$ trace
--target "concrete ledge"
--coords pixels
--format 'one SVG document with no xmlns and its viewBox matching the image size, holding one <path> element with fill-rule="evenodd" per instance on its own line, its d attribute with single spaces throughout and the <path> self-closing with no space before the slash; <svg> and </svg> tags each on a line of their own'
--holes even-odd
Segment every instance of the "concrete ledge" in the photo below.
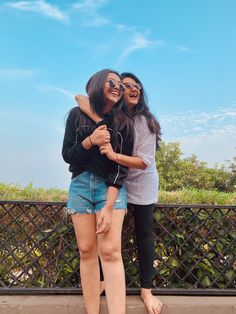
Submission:
<svg viewBox="0 0 236 314">
<path fill-rule="evenodd" d="M 3 314 L 86 314 L 84 309 L 82 296 L 78 295 L 70 295 L 68 296 L 62 295 L 56 296 L 0 296 L 0 313 Z M 236 314 L 236 297 L 229 297 L 183 296 L 159 296 L 160 299 L 163 304 L 162 314 Z M 127 314 L 147 314 L 144 305 L 138 296 L 127 296 Z M 105 297 L 101 297 L 101 314 L 108 314 Z"/>
</svg>

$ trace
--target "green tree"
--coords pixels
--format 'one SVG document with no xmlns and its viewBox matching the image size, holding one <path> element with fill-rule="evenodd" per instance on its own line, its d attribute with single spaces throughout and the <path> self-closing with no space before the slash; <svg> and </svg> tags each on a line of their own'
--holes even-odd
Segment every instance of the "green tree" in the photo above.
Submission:
<svg viewBox="0 0 236 314">
<path fill-rule="evenodd" d="M 230 173 L 229 182 L 230 191 L 236 191 L 236 156 L 235 158 L 234 156 L 233 161 L 228 161 L 228 168 Z"/>
<path fill-rule="evenodd" d="M 185 188 L 189 188 L 224 191 L 226 192 L 235 190 L 236 178 L 236 163 L 234 162 L 230 164 L 230 170 L 224 165 L 213 168 L 208 167 L 206 162 L 198 160 L 194 154 L 187 158 L 182 158 L 183 153 L 181 151 L 179 143 L 165 143 L 163 142 L 156 156 L 156 161 L 160 179 L 160 186 L 161 190 L 170 191 L 177 190 Z"/>
</svg>

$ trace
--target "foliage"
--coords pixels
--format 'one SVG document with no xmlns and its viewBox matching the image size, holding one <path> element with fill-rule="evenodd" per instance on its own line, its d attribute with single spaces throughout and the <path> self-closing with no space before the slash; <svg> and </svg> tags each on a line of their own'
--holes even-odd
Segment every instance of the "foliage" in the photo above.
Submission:
<svg viewBox="0 0 236 314">
<path fill-rule="evenodd" d="M 33 183 L 31 182 L 30 184 L 23 188 L 18 184 L 17 185 L 11 184 L 0 183 L 0 200 L 21 200 L 42 201 L 66 201 L 67 194 L 66 191 L 56 188 L 52 188 L 48 189 L 40 188 L 33 187 Z"/>
<path fill-rule="evenodd" d="M 74 233 L 71 222 L 64 212 L 63 206 L 52 205 L 54 206 L 19 204 L 9 204 L 0 207 L 0 214 L 3 228 L 0 232 L 0 248 L 0 277 L 5 286 L 42 287 L 56 287 L 60 284 L 67 287 L 80 282 L 78 269 L 79 265 L 78 252 Z M 74 272 L 74 276 L 65 282 L 63 281 Z"/>
<path fill-rule="evenodd" d="M 185 188 L 181 190 L 171 191 L 159 191 L 159 203 L 196 204 L 202 203 L 209 204 L 225 204 L 232 205 L 236 204 L 236 193 L 230 193 L 220 192 L 215 190 L 211 191 L 204 190 L 190 189 Z M 20 200 L 43 201 L 59 201 L 65 202 L 67 198 L 67 193 L 66 191 L 54 188 L 52 189 L 34 188 L 32 183 L 25 187 L 21 189 L 20 185 L 16 185 L 0 183 L 0 200 Z"/>
<path fill-rule="evenodd" d="M 229 185 L 235 188 L 236 188 L 236 156 L 235 158 L 234 156 L 233 161 L 228 161 L 228 167 L 230 171 L 230 183 Z"/>
<path fill-rule="evenodd" d="M 235 228 L 235 209 L 225 208 L 209 208 L 205 209 L 204 206 L 197 208 L 182 207 L 168 208 L 157 211 L 155 215 L 156 221 L 155 227 L 156 239 L 156 254 L 157 258 L 155 262 L 158 267 L 156 268 L 154 281 L 156 286 L 160 287 L 197 288 L 234 288 L 236 283 L 236 265 L 235 260 L 236 248 L 234 244 L 236 235 Z"/>
<path fill-rule="evenodd" d="M 235 261 L 235 209 L 227 207 L 214 209 L 209 207 L 206 209 L 203 205 L 198 208 L 175 206 L 170 205 L 156 209 L 154 227 L 156 237 L 155 254 L 155 267 L 154 286 L 166 288 L 176 287 L 181 288 L 234 288 L 236 266 Z M 0 281 L 2 287 L 42 287 L 46 288 L 53 287 L 61 287 L 65 288 L 80 287 L 79 258 L 75 237 L 70 217 L 65 212 L 63 206 L 56 204 L 35 204 L 19 202 L 0 206 L 1 227 L 0 234 Z M 139 282 L 138 273 L 138 260 L 135 241 L 133 217 L 130 210 L 124 222 L 122 245 L 123 243 L 123 256 L 128 287 L 138 287 Z"/>
<path fill-rule="evenodd" d="M 157 167 L 160 179 L 160 189 L 166 191 L 172 191 L 184 189 L 197 189 L 214 190 L 226 192 L 231 192 L 236 191 L 236 164 L 235 160 L 227 167 L 224 165 L 213 168 L 207 167 L 207 162 L 199 161 L 195 155 L 193 155 L 187 158 L 182 158 L 183 153 L 181 152 L 179 143 L 162 143 L 160 149 L 157 153 L 156 158 Z"/>
<path fill-rule="evenodd" d="M 235 205 L 236 203 L 236 193 L 230 193 L 220 192 L 215 190 L 211 191 L 206 190 L 188 189 L 186 189 L 188 188 L 180 190 L 174 191 L 167 192 L 169 191 L 159 191 L 159 202 L 169 204 L 169 203 L 178 204 L 200 204 L 227 205 Z"/>
</svg>

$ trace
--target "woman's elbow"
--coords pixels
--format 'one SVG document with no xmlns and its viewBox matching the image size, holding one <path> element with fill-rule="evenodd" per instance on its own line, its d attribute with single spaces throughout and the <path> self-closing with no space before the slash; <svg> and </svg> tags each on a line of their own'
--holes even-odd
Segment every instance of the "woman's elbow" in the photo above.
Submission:
<svg viewBox="0 0 236 314">
<path fill-rule="evenodd" d="M 134 168 L 144 170 L 147 168 L 147 165 L 141 157 L 137 156 L 134 157 L 136 158 L 135 162 L 131 168 L 133 167 Z"/>
</svg>

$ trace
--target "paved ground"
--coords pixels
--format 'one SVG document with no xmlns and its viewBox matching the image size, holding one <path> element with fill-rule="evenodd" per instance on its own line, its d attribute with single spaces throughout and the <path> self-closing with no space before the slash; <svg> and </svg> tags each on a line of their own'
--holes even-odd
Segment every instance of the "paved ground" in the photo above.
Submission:
<svg viewBox="0 0 236 314">
<path fill-rule="evenodd" d="M 0 314 L 86 314 L 84 310 L 82 297 L 78 295 L 74 295 L 68 296 L 64 295 L 52 296 L 0 296 Z M 163 304 L 163 309 L 161 314 L 236 314 L 236 297 L 221 297 L 183 296 L 159 296 Z M 127 296 L 127 314 L 145 314 L 147 313 L 142 302 L 138 296 Z M 101 297 L 101 314 L 108 314 L 106 304 L 105 297 Z"/>
</svg>

